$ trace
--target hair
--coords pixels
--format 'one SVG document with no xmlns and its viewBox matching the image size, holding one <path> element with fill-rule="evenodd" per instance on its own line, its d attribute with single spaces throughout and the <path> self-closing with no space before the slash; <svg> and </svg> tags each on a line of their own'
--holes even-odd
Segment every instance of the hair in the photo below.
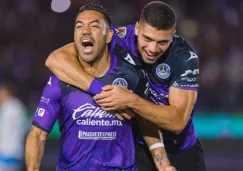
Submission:
<svg viewBox="0 0 243 171">
<path fill-rule="evenodd" d="M 80 8 L 78 12 L 77 16 L 81 13 L 87 10 L 92 10 L 97 11 L 103 14 L 106 21 L 110 29 L 111 24 L 111 20 L 107 11 L 102 5 L 90 3 L 88 4 L 87 4 L 81 7 Z"/>
<path fill-rule="evenodd" d="M 174 28 L 175 28 L 176 22 L 176 15 L 172 7 L 169 5 L 163 2 L 159 1 L 155 1 L 148 3 L 143 9 L 140 19 L 141 22 L 145 22 L 159 30 L 168 30 Z"/>
</svg>

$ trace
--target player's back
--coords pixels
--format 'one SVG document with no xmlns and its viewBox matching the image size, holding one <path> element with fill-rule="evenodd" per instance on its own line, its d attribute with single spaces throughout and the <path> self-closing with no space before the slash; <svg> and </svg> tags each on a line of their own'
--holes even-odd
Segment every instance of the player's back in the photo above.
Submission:
<svg viewBox="0 0 243 171">
<path fill-rule="evenodd" d="M 51 89 L 58 93 L 60 97 L 58 98 L 60 111 L 59 109 L 58 120 L 61 132 L 59 157 L 59 161 L 57 169 L 58 171 L 69 170 L 73 170 L 77 171 L 84 170 L 94 171 L 99 170 L 110 170 L 119 171 L 123 169 L 129 171 L 137 170 L 135 166 L 135 159 L 134 144 L 130 121 L 125 120 L 121 121 L 110 113 L 103 111 L 94 101 L 91 95 L 88 94 L 75 87 L 60 81 L 54 76 L 52 76 L 51 83 L 46 86 L 56 86 Z M 111 55 L 111 64 L 107 73 L 102 77 L 98 79 L 106 84 L 115 84 L 121 85 L 139 94 L 143 94 L 146 87 L 146 78 L 144 74 L 141 70 L 136 68 L 121 58 L 117 58 L 117 50 L 115 47 Z M 46 114 L 41 114 L 41 118 L 37 112 L 34 123 L 48 131 L 50 130 L 50 126 L 45 127 L 41 120 L 45 116 L 52 117 L 52 111 L 48 104 L 41 102 L 38 108 L 44 109 Z M 51 99 L 51 97 L 46 94 L 47 98 Z"/>
</svg>

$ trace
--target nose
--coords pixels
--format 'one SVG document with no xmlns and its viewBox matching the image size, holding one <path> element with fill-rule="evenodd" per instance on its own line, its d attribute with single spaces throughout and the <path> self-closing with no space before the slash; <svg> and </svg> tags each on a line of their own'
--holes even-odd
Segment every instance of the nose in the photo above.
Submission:
<svg viewBox="0 0 243 171">
<path fill-rule="evenodd" d="M 148 46 L 148 53 L 152 54 L 156 54 L 158 49 L 158 46 L 156 42 L 150 42 Z"/>
<path fill-rule="evenodd" d="M 83 28 L 83 32 L 81 32 L 85 35 L 90 34 L 91 33 L 91 29 L 90 26 L 84 26 Z"/>
</svg>

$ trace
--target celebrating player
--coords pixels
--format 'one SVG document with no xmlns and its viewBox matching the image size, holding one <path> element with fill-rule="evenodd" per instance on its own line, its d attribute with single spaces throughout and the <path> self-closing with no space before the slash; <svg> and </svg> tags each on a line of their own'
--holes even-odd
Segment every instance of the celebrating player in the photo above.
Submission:
<svg viewBox="0 0 243 171">
<path fill-rule="evenodd" d="M 41 161 L 44 151 L 44 147 L 47 136 L 51 130 L 56 119 L 58 119 L 61 135 L 57 171 L 71 170 L 75 171 L 94 170 L 92 171 L 107 170 L 111 170 L 115 171 L 120 170 L 133 171 L 137 170 L 135 163 L 135 153 L 134 142 L 131 128 L 132 120 L 126 120 L 120 121 L 112 114 L 103 110 L 95 103 L 91 95 L 71 85 L 61 81 L 55 76 L 51 76 L 45 87 L 37 110 L 34 116 L 32 128 L 27 138 L 25 156 L 28 171 L 39 170 Z M 74 45 L 78 54 L 78 60 L 86 72 L 99 79 L 96 79 L 104 84 L 111 84 L 123 86 L 142 96 L 146 96 L 148 92 L 146 90 L 147 80 L 143 71 L 136 68 L 121 57 L 116 47 L 112 46 L 108 48 L 113 33 L 110 29 L 110 19 L 105 9 L 101 6 L 93 4 L 89 4 L 80 8 L 75 24 L 74 35 Z M 163 170 L 162 166 L 169 165 L 160 140 L 157 127 L 143 120 L 139 124 L 143 128 L 142 131 L 144 138 L 151 150 L 156 165 L 158 169 Z"/>
<path fill-rule="evenodd" d="M 120 51 L 121 56 L 132 64 L 136 65 L 145 69 L 149 78 L 149 89 L 151 96 L 149 101 L 139 97 L 135 94 L 124 89 L 118 86 L 110 85 L 103 87 L 99 80 L 95 79 L 82 68 L 75 57 L 76 53 L 74 49 L 73 44 L 69 44 L 51 54 L 45 64 L 61 79 L 65 81 L 93 94 L 99 94 L 94 98 L 98 104 L 102 106 L 105 110 L 125 109 L 127 108 L 131 109 L 137 113 L 142 117 L 154 123 L 161 128 L 169 160 L 174 167 L 180 171 L 206 171 L 204 155 L 201 144 L 195 132 L 194 126 L 192 121 L 194 104 L 197 98 L 199 70 L 199 59 L 194 49 L 182 38 L 175 35 L 176 17 L 174 10 L 167 4 L 159 1 L 155 1 L 146 5 L 143 10 L 139 21 L 134 25 L 129 25 L 125 27 L 113 28 L 115 32 L 112 42 Z M 153 168 L 147 148 L 141 145 L 139 139 L 136 144 L 136 163 L 140 171 L 150 170 Z"/>
</svg>

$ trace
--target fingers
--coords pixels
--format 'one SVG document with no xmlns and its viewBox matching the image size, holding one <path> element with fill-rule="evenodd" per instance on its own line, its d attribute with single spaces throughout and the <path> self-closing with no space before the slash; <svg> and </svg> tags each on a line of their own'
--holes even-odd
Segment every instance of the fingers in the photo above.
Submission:
<svg viewBox="0 0 243 171">
<path fill-rule="evenodd" d="M 124 120 L 122 116 L 120 114 L 116 114 L 114 115 L 118 118 L 116 119 L 123 120 Z"/>
<path fill-rule="evenodd" d="M 125 119 L 129 120 L 132 119 L 133 116 L 130 116 L 130 114 L 128 114 L 123 111 L 118 111 L 120 112 L 116 111 L 110 111 L 110 113 L 114 115 L 120 120 L 124 120 Z"/>
<path fill-rule="evenodd" d="M 112 85 L 107 85 L 103 87 L 102 88 L 103 91 L 108 91 L 114 88 L 113 87 Z"/>
<path fill-rule="evenodd" d="M 93 99 L 96 100 L 104 99 L 110 97 L 110 93 L 108 92 L 104 92 L 103 90 L 101 93 L 94 96 Z"/>
<path fill-rule="evenodd" d="M 130 116 L 126 113 L 120 113 L 120 115 L 124 118 L 128 120 L 129 120 L 133 117 Z"/>
</svg>

